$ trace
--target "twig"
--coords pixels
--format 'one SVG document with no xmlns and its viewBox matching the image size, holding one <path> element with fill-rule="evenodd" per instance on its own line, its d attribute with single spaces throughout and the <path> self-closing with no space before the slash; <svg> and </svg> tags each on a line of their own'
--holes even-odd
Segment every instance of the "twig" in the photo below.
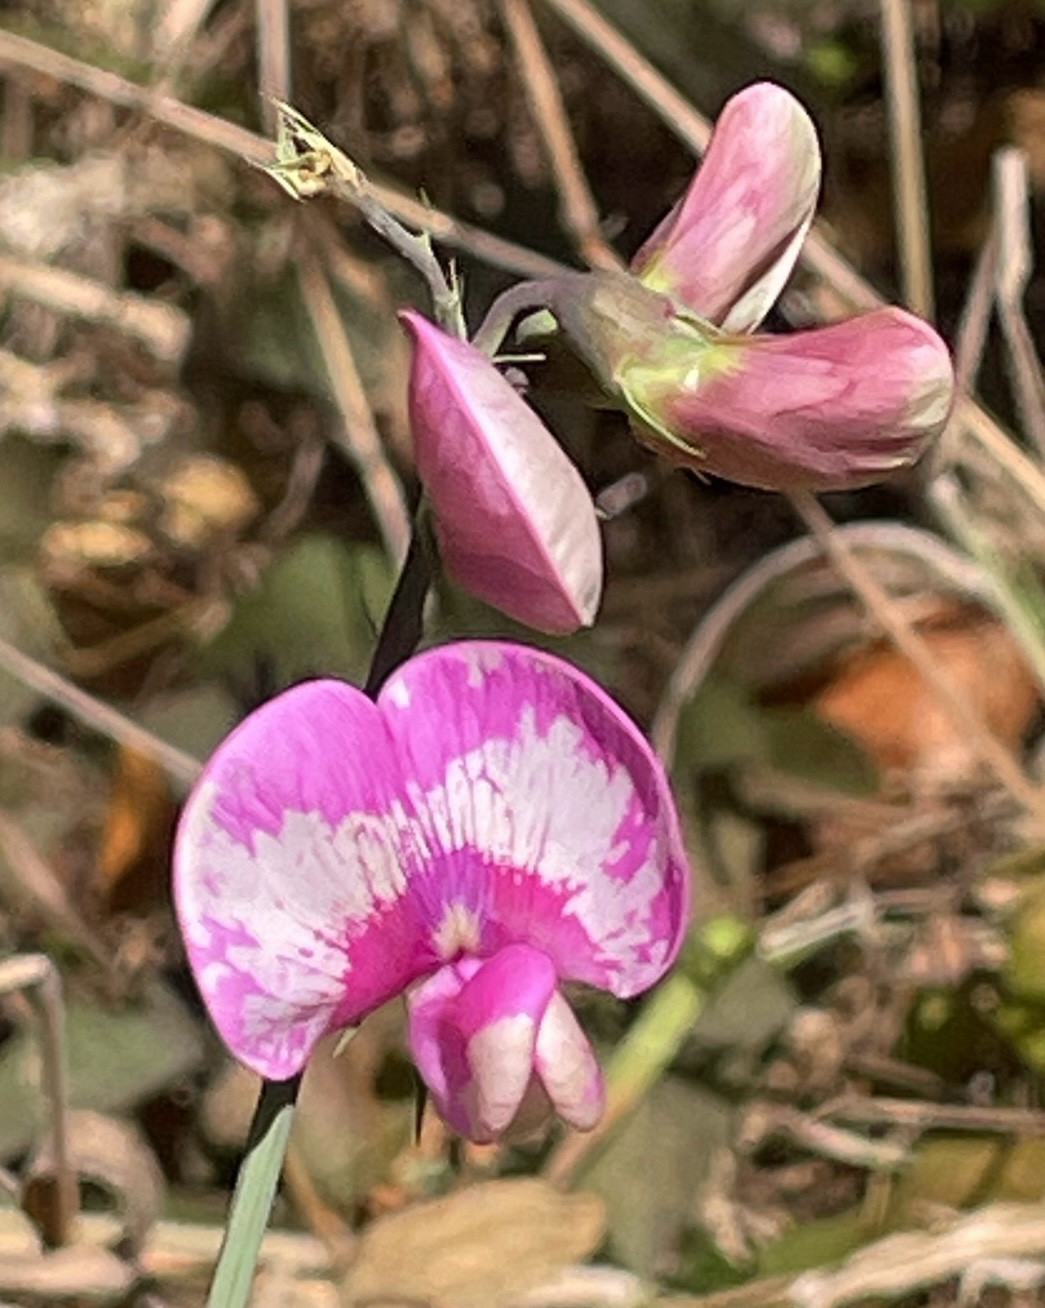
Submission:
<svg viewBox="0 0 1045 1308">
<path fill-rule="evenodd" d="M 947 1104 L 883 1097 L 870 1097 L 853 1095 L 829 1101 L 816 1110 L 815 1117 L 823 1119 L 836 1119 L 857 1124 L 898 1126 L 919 1132 L 941 1129 L 1032 1136 L 1045 1135 L 1045 1113 L 1039 1110 L 1007 1107 L 983 1107 L 975 1105 Z"/>
<path fill-rule="evenodd" d="M 181 636 L 194 629 L 194 624 L 209 617 L 212 606 L 212 600 L 192 598 L 178 608 L 170 609 L 89 646 L 79 646 L 66 651 L 63 660 L 66 670 L 74 677 L 85 679 L 101 676 L 120 665 L 149 653 L 172 638 Z"/>
<path fill-rule="evenodd" d="M 956 334 L 954 353 L 956 385 L 960 391 L 972 392 L 975 388 L 985 346 L 994 298 L 998 250 L 993 221 L 979 250 Z M 929 456 L 937 460 L 947 444 L 946 434 Z"/>
<path fill-rule="evenodd" d="M 55 1247 L 67 1244 L 72 1236 L 79 1204 L 78 1182 L 71 1168 L 67 1133 L 68 1079 L 61 977 L 53 962 L 44 954 L 15 955 L 0 962 L 0 993 L 26 991 L 39 1015 L 42 1076 L 52 1115 L 52 1141 L 55 1181 L 55 1201 L 53 1211 L 48 1214 L 48 1228 L 44 1233 L 47 1243 Z"/>
<path fill-rule="evenodd" d="M 909 1159 L 909 1151 L 906 1146 L 889 1140 L 873 1140 L 854 1132 L 837 1127 L 786 1104 L 768 1103 L 755 1110 L 754 1116 L 758 1124 L 757 1143 L 782 1134 L 816 1155 L 851 1166 L 875 1170 L 896 1170 Z"/>
<path fill-rule="evenodd" d="M 160 361 L 171 364 L 180 362 L 188 343 L 191 327 L 187 315 L 178 308 L 132 292 L 120 292 L 93 280 L 54 266 L 0 255 L 0 292 L 25 297 L 60 314 L 109 326 L 137 339 Z M 0 45 L 5 34 L 0 34 Z"/>
<path fill-rule="evenodd" d="M 265 166 L 275 161 L 272 141 L 236 124 L 86 62 L 61 53 L 45 45 L 0 29 L 0 64 L 29 69 L 77 87 L 112 104 L 142 113 L 157 123 L 258 166 Z M 562 265 L 522 246 L 465 223 L 375 180 L 371 183 L 374 196 L 401 221 L 428 233 L 436 240 L 517 275 L 535 277 L 554 275 L 563 271 Z"/>
<path fill-rule="evenodd" d="M 798 491 L 789 496 L 792 505 L 832 562 L 896 646 L 920 673 L 958 729 L 1017 802 L 1041 824 L 1045 826 L 1045 794 L 1029 780 L 1013 756 L 989 731 L 947 674 L 942 671 L 927 644 L 908 622 L 899 608 L 835 529 L 835 525 L 812 494 Z"/>
<path fill-rule="evenodd" d="M 656 1299 L 654 1308 L 775 1308 L 790 1304 L 786 1293 L 791 1279 L 782 1275 L 753 1280 L 737 1286 L 704 1295 L 668 1296 Z"/>
<path fill-rule="evenodd" d="M 43 858 L 21 825 L 0 807 L 0 851 L 19 887 L 48 924 L 85 951 L 96 964 L 108 973 L 112 966 L 112 958 L 96 935 L 83 921 L 70 902 L 63 886 L 52 868 Z"/>
<path fill-rule="evenodd" d="M 891 163 L 894 205 L 904 301 L 917 313 L 927 318 L 933 317 L 933 288 L 929 225 L 921 131 L 918 84 L 910 0 L 880 0 L 883 63 L 891 142 Z"/>
<path fill-rule="evenodd" d="M 341 416 L 338 443 L 356 468 L 390 556 L 397 565 L 405 559 L 410 537 L 410 519 L 401 486 L 385 453 L 380 434 L 357 367 L 351 344 L 337 309 L 326 275 L 311 253 L 305 252 L 297 260 L 299 284 Z"/>
<path fill-rule="evenodd" d="M 935 512 L 950 534 L 992 576 L 997 594 L 996 608 L 1023 652 L 1038 681 L 1041 692 L 1045 696 L 1045 642 L 1043 638 L 1041 615 L 1036 605 L 1023 594 L 1014 576 L 1015 569 L 1007 562 L 984 524 L 983 517 L 970 510 L 956 474 L 949 470 L 935 474 L 928 483 L 929 496 Z"/>
<path fill-rule="evenodd" d="M 501 13 L 511 38 L 530 110 L 543 140 L 560 198 L 560 213 L 563 224 L 572 235 L 581 256 L 589 266 L 612 269 L 623 267 L 623 262 L 602 235 L 597 208 L 582 167 L 557 80 L 537 28 L 528 0 L 500 0 Z"/>
<path fill-rule="evenodd" d="M 282 497 L 268 515 L 259 529 L 258 535 L 269 547 L 283 543 L 300 522 L 308 508 L 325 461 L 326 447 L 319 435 L 311 432 L 301 438 L 295 453 Z"/>
<path fill-rule="evenodd" d="M 201 765 L 197 759 L 169 744 L 116 710 L 83 691 L 61 676 L 0 638 L 0 667 L 16 678 L 97 731 L 154 759 L 175 782 L 184 787 L 190 786 L 199 774 Z"/>
<path fill-rule="evenodd" d="M 543 0 L 546 4 L 594 50 L 648 106 L 698 154 L 702 154 L 710 139 L 712 126 L 694 110 L 690 102 L 668 82 L 666 78 L 638 53 L 632 43 L 615 29 L 588 0 Z"/>
<path fill-rule="evenodd" d="M 427 283 L 436 318 L 451 333 L 462 338 L 466 335 L 458 287 L 450 281 L 434 254 L 430 236 L 422 223 L 419 235 L 407 229 L 379 198 L 364 172 L 293 107 L 278 102 L 276 160 L 263 167 L 294 199 L 304 200 L 327 192 L 345 200 L 358 210 L 367 222 L 399 255 L 416 269 Z"/>
<path fill-rule="evenodd" d="M 996 301 L 1000 321 L 1008 349 L 1009 370 L 1022 425 L 1041 456 L 1045 454 L 1045 381 L 1023 307 L 1023 297 L 1033 272 L 1033 243 L 1030 228 L 1030 194 L 1026 152 L 1014 147 L 1004 147 L 996 151 L 992 161 L 993 225 L 997 243 L 996 277 Z"/>
<path fill-rule="evenodd" d="M 263 121 L 267 130 L 271 132 L 276 128 L 277 116 L 274 101 L 288 102 L 292 95 L 290 43 L 290 21 L 288 0 L 255 0 L 255 18 L 258 76 L 258 84 L 263 97 L 262 109 Z"/>
<path fill-rule="evenodd" d="M 985 1259 L 1035 1257 L 1045 1252 L 1045 1210 L 1038 1204 L 995 1203 L 962 1217 L 943 1230 L 892 1234 L 857 1251 L 835 1270 L 806 1272 L 791 1282 L 786 1297 L 800 1308 L 839 1308 L 844 1304 L 876 1298 L 901 1298 L 925 1287 L 963 1275 L 970 1266 Z"/>
</svg>

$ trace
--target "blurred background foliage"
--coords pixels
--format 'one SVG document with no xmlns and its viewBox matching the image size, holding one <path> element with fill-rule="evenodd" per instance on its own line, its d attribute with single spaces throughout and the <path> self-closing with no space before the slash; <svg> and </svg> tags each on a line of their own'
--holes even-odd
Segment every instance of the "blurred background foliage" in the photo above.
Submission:
<svg viewBox="0 0 1045 1308">
<path fill-rule="evenodd" d="M 0 12 L 0 958 L 47 952 L 63 979 L 70 1136 L 89 1216 L 61 1267 L 39 1242 L 47 1228 L 49 1097 L 45 1022 L 13 970 L 0 980 L 0 1296 L 13 1302 L 199 1303 L 256 1087 L 218 1048 L 189 982 L 168 903 L 167 864 L 176 810 L 195 765 L 248 710 L 294 680 L 321 673 L 362 678 L 391 588 L 405 504 L 415 492 L 405 398 L 409 354 L 394 313 L 424 292 L 351 211 L 327 199 L 297 207 L 254 166 L 271 124 L 261 88 L 283 94 L 376 179 L 470 225 L 437 248 L 461 270 L 472 325 L 497 291 L 547 258 L 578 264 L 517 59 L 494 0 L 10 0 Z M 723 972 L 658 1074 L 596 1149 L 557 1139 L 499 1151 L 452 1149 L 433 1122 L 412 1142 L 413 1089 L 398 1010 L 379 1013 L 338 1060 L 316 1057 L 301 1107 L 258 1303 L 607 1304 L 800 1304 L 1039 1297 L 1045 1247 L 1042 1086 L 1045 1067 L 1045 850 L 1040 811 L 1004 783 L 815 547 L 783 498 L 669 473 L 552 368 L 531 370 L 532 393 L 597 492 L 620 487 L 628 507 L 605 523 L 609 584 L 599 626 L 556 647 L 594 672 L 652 730 L 674 776 L 698 873 L 697 933 L 725 913 L 760 943 Z M 1035 791 L 1040 785 L 1042 511 L 1040 461 L 1002 332 L 989 330 L 971 380 L 1029 474 L 1017 485 L 1000 456 L 931 458 L 915 477 L 826 500 L 838 530 Z M 822 232 L 888 299 L 900 296 L 878 0 L 600 0 L 596 10 L 708 117 L 746 81 L 771 76 L 801 95 L 818 121 L 826 157 Z M 1040 251 L 1045 158 L 1045 6 L 1038 0 L 911 0 L 940 330 L 961 341 L 993 226 L 991 158 L 1010 145 L 1026 158 L 1029 253 Z M 679 194 L 694 166 L 683 144 L 550 4 L 533 4 L 606 235 L 626 257 Z M 440 582 L 428 639 L 483 632 L 532 637 Z M 829 286 L 802 270 L 770 322 L 776 331 L 839 312 Z M 635 1009 L 586 995 L 578 1003 L 610 1065 L 634 1028 Z M 1045 280 L 1031 271 L 1020 304 L 1032 343 L 1043 338 Z M 873 1270 L 839 1261 L 867 1246 Z"/>
</svg>

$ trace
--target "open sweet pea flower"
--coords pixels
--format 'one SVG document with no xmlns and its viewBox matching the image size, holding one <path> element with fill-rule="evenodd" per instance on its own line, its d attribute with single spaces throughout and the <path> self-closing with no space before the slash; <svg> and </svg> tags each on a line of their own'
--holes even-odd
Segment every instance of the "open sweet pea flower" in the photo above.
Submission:
<svg viewBox="0 0 1045 1308">
<path fill-rule="evenodd" d="M 770 490 L 843 489 L 866 485 L 914 462 L 947 421 L 954 395 L 953 371 L 946 346 L 931 326 L 897 308 L 882 308 L 844 322 L 788 335 L 752 335 L 789 277 L 812 219 L 819 187 L 820 153 L 813 123 L 797 100 L 781 87 L 759 82 L 728 101 L 717 123 L 706 155 L 687 193 L 638 252 L 628 275 L 598 272 L 574 280 L 550 304 L 559 323 L 608 391 L 621 402 L 642 442 L 681 466 Z"/>
<path fill-rule="evenodd" d="M 216 750 L 185 806 L 175 844 L 173 890 L 189 961 L 212 1019 L 234 1056 L 275 1081 L 297 1075 L 324 1033 L 351 1026 L 396 994 L 407 993 L 410 1045 L 435 1105 L 453 1129 L 479 1142 L 533 1127 L 554 1111 L 579 1129 L 591 1128 L 602 1113 L 602 1080 L 594 1054 L 559 987 L 579 981 L 627 998 L 655 984 L 676 957 L 688 917 L 688 870 L 671 793 L 660 765 L 636 725 L 592 680 L 555 656 L 504 642 L 462 642 L 417 655 L 397 671 L 374 702 L 350 685 L 326 679 L 297 686 L 259 708 Z"/>
<path fill-rule="evenodd" d="M 455 339 L 415 312 L 401 314 L 414 340 L 409 403 L 418 472 L 430 501 L 439 548 L 446 570 L 463 587 L 522 623 L 553 634 L 566 634 L 593 623 L 601 597 L 603 580 L 601 538 L 592 499 L 578 471 L 540 419 L 486 356 L 469 343 Z"/>
</svg>

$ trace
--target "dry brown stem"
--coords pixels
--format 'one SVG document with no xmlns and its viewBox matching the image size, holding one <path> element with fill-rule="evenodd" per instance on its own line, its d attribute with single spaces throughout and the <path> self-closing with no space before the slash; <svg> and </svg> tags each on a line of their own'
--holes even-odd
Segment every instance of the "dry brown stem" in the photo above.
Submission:
<svg viewBox="0 0 1045 1308">
<path fill-rule="evenodd" d="M 564 226 L 571 235 L 582 258 L 591 267 L 614 269 L 622 268 L 622 261 L 602 235 L 597 208 L 584 172 L 556 77 L 527 0 L 500 0 L 501 13 L 511 38 L 530 109 L 543 141 L 560 199 L 560 215 Z"/>
<path fill-rule="evenodd" d="M 883 60 L 890 131 L 893 194 L 904 301 L 912 310 L 926 318 L 932 318 L 934 304 L 931 247 L 914 39 L 910 0 L 880 0 Z"/>
<path fill-rule="evenodd" d="M 59 52 L 39 43 L 0 29 L 0 66 L 32 70 L 79 88 L 110 103 L 140 113 L 162 125 L 261 167 L 275 162 L 273 141 L 242 127 L 180 101 L 172 95 L 137 84 L 117 74 Z M 374 181 L 373 194 L 401 221 L 456 249 L 465 250 L 477 258 L 518 275 L 529 277 L 551 276 L 563 271 L 561 265 L 524 247 L 457 220 L 389 186 Z"/>
<path fill-rule="evenodd" d="M 180 361 L 188 344 L 191 327 L 183 310 L 131 292 L 120 292 L 93 280 L 51 265 L 0 255 L 0 292 L 29 299 L 62 315 L 111 327 L 139 341 L 161 362 L 173 365 Z"/>
<path fill-rule="evenodd" d="M 298 260 L 297 267 L 302 296 L 319 345 L 342 420 L 338 444 L 356 468 L 390 556 L 398 566 L 405 557 L 411 534 L 410 516 L 400 483 L 386 455 L 378 428 L 362 382 L 351 345 L 339 314 L 325 273 L 310 253 L 303 253 Z"/>
<path fill-rule="evenodd" d="M 70 1164 L 67 1133 L 68 1077 L 65 1038 L 65 1018 L 61 976 L 53 962 L 44 954 L 23 954 L 0 961 L 0 995 L 22 990 L 28 994 L 39 1018 L 39 1032 L 43 1086 L 51 1109 L 52 1127 L 51 1149 L 53 1153 L 55 1173 L 54 1205 L 49 1217 L 48 1243 L 54 1246 L 64 1245 L 72 1239 L 79 1203 L 78 1185 Z M 3 818 L 0 833 L 8 833 L 7 819 Z"/>
</svg>

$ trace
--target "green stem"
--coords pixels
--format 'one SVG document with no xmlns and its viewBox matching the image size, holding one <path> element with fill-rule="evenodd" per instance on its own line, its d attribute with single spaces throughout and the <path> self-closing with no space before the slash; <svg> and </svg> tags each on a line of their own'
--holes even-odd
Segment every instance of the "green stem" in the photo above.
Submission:
<svg viewBox="0 0 1045 1308">
<path fill-rule="evenodd" d="M 472 338 L 472 344 L 488 356 L 493 357 L 503 342 L 516 318 L 523 312 L 552 308 L 560 290 L 560 279 L 543 279 L 517 283 L 497 296 L 489 308 L 483 321 Z"/>
<path fill-rule="evenodd" d="M 276 162 L 263 168 L 291 195 L 300 201 L 328 191 L 351 203 L 362 215 L 367 223 L 419 272 L 428 285 L 437 321 L 450 333 L 462 339 L 466 336 L 459 289 L 453 276 L 448 279 L 434 253 L 429 233 L 412 233 L 391 213 L 374 193 L 366 175 L 301 114 L 290 106 L 276 100 L 277 116 Z"/>
</svg>

